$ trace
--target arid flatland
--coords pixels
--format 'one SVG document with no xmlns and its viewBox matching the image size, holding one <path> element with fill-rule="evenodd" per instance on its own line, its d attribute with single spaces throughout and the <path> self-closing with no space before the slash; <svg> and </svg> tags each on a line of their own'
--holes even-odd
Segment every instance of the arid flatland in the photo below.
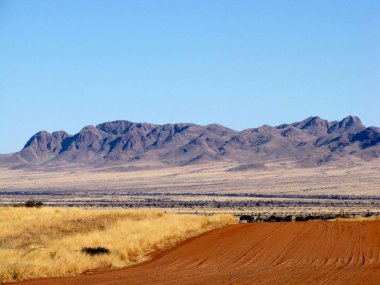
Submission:
<svg viewBox="0 0 380 285">
<path fill-rule="evenodd" d="M 250 168 L 243 170 L 235 171 L 236 164 L 210 164 L 129 171 L 117 171 L 113 169 L 94 170 L 90 169 L 58 171 L 41 171 L 0 169 L 0 200 L 2 204 L 24 202 L 29 199 L 40 200 L 48 205 L 61 206 L 138 207 L 164 208 L 168 210 L 194 211 L 269 211 L 273 212 L 296 211 L 318 212 L 323 211 L 379 211 L 380 205 L 380 161 L 376 159 L 369 162 L 362 161 L 344 166 L 338 166 L 310 168 L 298 168 L 286 163 L 274 163 L 267 169 Z"/>
</svg>

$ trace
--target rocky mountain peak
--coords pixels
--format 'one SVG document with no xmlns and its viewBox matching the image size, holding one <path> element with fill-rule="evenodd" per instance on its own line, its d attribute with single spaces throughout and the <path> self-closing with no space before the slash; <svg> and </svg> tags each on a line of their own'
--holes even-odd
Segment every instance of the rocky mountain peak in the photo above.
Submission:
<svg viewBox="0 0 380 285">
<path fill-rule="evenodd" d="M 374 127 L 366 128 L 357 116 L 349 116 L 339 121 L 329 122 L 317 116 L 313 116 L 299 122 L 274 127 L 266 125 L 241 131 L 236 131 L 217 124 L 212 124 L 204 126 L 188 123 L 169 124 L 161 125 L 145 123 L 136 123 L 125 120 L 120 120 L 102 123 L 96 126 L 85 126 L 78 134 L 70 135 L 62 130 L 51 133 L 44 131 L 39 132 L 31 137 L 20 152 L 6 156 L 7 160 L 0 158 L 0 164 L 15 163 L 23 163 L 29 165 L 63 163 L 84 163 L 91 165 L 114 163 L 134 163 L 135 161 L 167 165 L 181 165 L 214 161 L 221 161 L 249 163 L 261 161 L 288 160 L 295 161 L 303 165 L 314 166 L 324 162 L 329 162 L 346 157 L 354 156 L 367 159 L 380 157 L 380 133 L 378 128 Z"/>
</svg>

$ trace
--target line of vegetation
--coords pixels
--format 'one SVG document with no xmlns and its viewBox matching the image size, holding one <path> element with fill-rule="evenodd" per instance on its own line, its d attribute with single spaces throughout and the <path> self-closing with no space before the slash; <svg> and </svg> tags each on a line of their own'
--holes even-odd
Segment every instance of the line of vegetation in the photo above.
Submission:
<svg viewBox="0 0 380 285">
<path fill-rule="evenodd" d="M 239 220 L 242 224 L 242 222 L 252 223 L 257 222 L 294 222 L 317 221 L 326 221 L 330 220 L 341 221 L 356 221 L 360 220 L 364 221 L 368 220 L 369 221 L 379 221 L 380 219 L 379 213 L 369 212 L 361 215 L 345 213 L 331 214 L 318 214 L 296 215 L 285 215 L 287 214 L 278 215 L 274 214 L 270 215 L 262 215 L 261 213 L 256 215 L 244 214 L 239 216 Z"/>
<path fill-rule="evenodd" d="M 298 199 L 310 199 L 333 200 L 380 200 L 380 195 L 367 195 L 363 196 L 357 195 L 349 195 L 327 194 L 310 194 L 306 195 L 298 194 L 275 194 L 253 193 L 218 193 L 210 192 L 206 193 L 188 192 L 179 193 L 175 192 L 146 192 L 148 193 L 140 192 L 100 192 L 92 193 L 86 190 L 86 195 L 91 196 L 116 195 L 117 196 L 188 196 L 219 197 L 240 197 L 263 198 L 275 198 Z M 75 196 L 83 192 L 77 191 L 57 191 L 51 188 L 51 191 L 33 191 L 34 196 Z M 0 195 L 6 195 L 27 196 L 32 193 L 28 191 L 0 191 Z"/>
</svg>

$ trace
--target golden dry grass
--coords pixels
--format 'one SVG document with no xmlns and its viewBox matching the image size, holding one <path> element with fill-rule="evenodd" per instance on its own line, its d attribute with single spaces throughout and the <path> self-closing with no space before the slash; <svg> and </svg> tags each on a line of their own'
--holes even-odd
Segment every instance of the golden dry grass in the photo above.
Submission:
<svg viewBox="0 0 380 285">
<path fill-rule="evenodd" d="M 147 210 L 97 210 L 54 208 L 22 208 L 0 207 L 0 283 L 38 277 L 74 275 L 96 268 L 118 268 L 127 266 L 147 260 L 153 251 L 173 245 L 182 240 L 216 228 L 222 227 L 235 222 L 235 218 L 230 215 L 219 215 L 211 216 L 167 214 L 159 211 Z M 81 252 L 82 247 L 94 247 L 101 246 L 110 249 L 110 254 L 91 256 Z"/>
<path fill-rule="evenodd" d="M 360 221 L 380 221 L 380 216 L 373 216 L 371 217 L 363 217 L 347 218 L 338 218 L 331 220 L 334 221 L 351 221 L 355 222 Z"/>
</svg>

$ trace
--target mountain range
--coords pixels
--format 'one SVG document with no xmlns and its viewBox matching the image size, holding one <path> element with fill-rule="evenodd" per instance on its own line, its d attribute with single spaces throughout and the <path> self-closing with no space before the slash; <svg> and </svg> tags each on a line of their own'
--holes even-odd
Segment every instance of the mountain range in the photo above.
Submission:
<svg viewBox="0 0 380 285">
<path fill-rule="evenodd" d="M 339 121 L 328 121 L 318 117 L 310 117 L 299 122 L 274 126 L 264 125 L 260 127 L 238 131 L 216 124 L 203 126 L 190 123 L 184 123 L 160 125 L 148 123 L 136 123 L 124 120 L 107 122 L 94 126 L 86 126 L 79 133 L 71 135 L 64 131 L 57 131 L 52 133 L 41 131 L 32 136 L 19 152 L 0 156 L 0 165 L 13 168 L 44 167 L 52 167 L 60 165 L 83 165 L 96 167 L 121 164 L 126 165 L 144 164 L 149 165 L 174 165 L 179 166 L 197 163 L 220 161 L 239 163 L 245 165 L 255 165 L 259 167 L 268 162 L 279 161 L 291 161 L 300 166 L 310 167 L 350 159 L 371 160 L 380 156 L 380 129 L 376 127 L 365 127 L 357 116 L 349 116 Z"/>
</svg>

